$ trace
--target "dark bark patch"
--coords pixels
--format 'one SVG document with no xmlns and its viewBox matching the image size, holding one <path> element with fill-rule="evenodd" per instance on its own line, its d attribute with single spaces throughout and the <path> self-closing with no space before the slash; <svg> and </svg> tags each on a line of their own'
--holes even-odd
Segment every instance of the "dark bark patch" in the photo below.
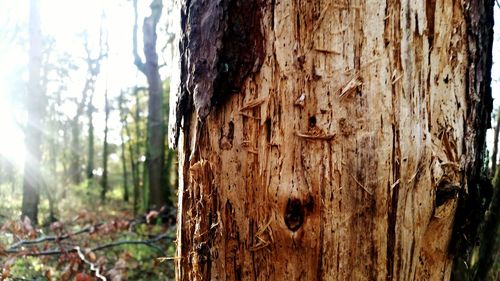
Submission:
<svg viewBox="0 0 500 281">
<path fill-rule="evenodd" d="M 292 231 L 294 232 L 296 231 L 303 225 L 305 212 L 302 204 L 300 200 L 296 198 L 289 198 L 287 204 L 285 211 L 284 217 L 286 226 Z"/>
<path fill-rule="evenodd" d="M 429 45 L 431 47 L 433 46 L 434 32 L 435 18 L 436 0 L 428 0 L 426 3 L 426 9 L 427 29 L 427 33 Z"/>
<path fill-rule="evenodd" d="M 314 199 L 312 195 L 310 193 L 309 195 L 306 202 L 305 203 L 305 209 L 309 212 L 307 213 L 312 213 L 314 210 Z"/>
<path fill-rule="evenodd" d="M 214 106 L 220 104 L 229 97 L 232 93 L 239 92 L 242 84 L 249 75 L 258 71 L 264 59 L 264 37 L 261 30 L 262 10 L 265 4 L 263 0 L 254 1 L 232 0 L 194 1 L 184 0 L 181 11 L 181 26 L 183 33 L 180 43 L 181 73 L 181 80 L 178 99 L 176 103 L 176 121 L 173 133 L 176 147 L 183 119 L 188 120 L 194 110 L 200 120 L 204 120 Z"/>
<path fill-rule="evenodd" d="M 198 258 L 198 262 L 201 264 L 203 264 L 207 262 L 209 257 L 210 249 L 206 242 L 202 242 L 196 245 L 196 250 Z"/>
<path fill-rule="evenodd" d="M 315 116 L 310 116 L 309 119 L 309 127 L 313 128 L 314 127 L 316 126 L 317 121 Z"/>
<path fill-rule="evenodd" d="M 272 128 L 271 119 L 269 118 L 267 118 L 265 122 L 266 133 L 266 137 L 267 143 L 269 143 L 271 142 L 272 134 Z"/>
<path fill-rule="evenodd" d="M 222 40 L 222 48 L 220 54 L 218 65 L 218 76 L 214 84 L 214 94 L 212 98 L 212 105 L 220 104 L 232 94 L 239 91 L 242 84 L 249 75 L 258 71 L 264 59 L 264 38 L 261 32 L 261 22 L 263 1 L 246 1 L 240 0 L 232 1 L 224 0 L 229 2 L 225 17 L 227 17 L 227 29 Z"/>
<path fill-rule="evenodd" d="M 458 191 L 460 190 L 460 186 L 454 185 L 446 181 L 442 181 L 438 186 L 436 190 L 435 206 L 438 207 L 442 205 L 449 200 L 457 197 Z"/>
<path fill-rule="evenodd" d="M 232 121 L 231 120 L 228 124 L 228 133 L 227 137 L 228 139 L 231 143 L 231 145 L 234 138 L 234 122 Z"/>
</svg>

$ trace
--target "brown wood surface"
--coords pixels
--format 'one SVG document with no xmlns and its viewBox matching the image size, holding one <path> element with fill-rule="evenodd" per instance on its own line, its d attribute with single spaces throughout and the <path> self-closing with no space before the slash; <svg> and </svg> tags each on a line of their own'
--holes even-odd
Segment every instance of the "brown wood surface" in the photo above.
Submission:
<svg viewBox="0 0 500 281">
<path fill-rule="evenodd" d="M 179 142 L 180 171 L 177 280 L 449 280 L 453 258 L 449 248 L 459 195 L 474 193 L 484 136 L 484 128 L 488 125 L 491 106 L 488 57 L 491 50 L 489 13 L 492 1 L 319 1 L 276 0 L 263 4 L 259 10 L 264 54 L 261 67 L 246 79 L 236 94 L 231 95 L 214 107 L 204 121 L 200 122 L 195 112 L 185 115 Z"/>
</svg>

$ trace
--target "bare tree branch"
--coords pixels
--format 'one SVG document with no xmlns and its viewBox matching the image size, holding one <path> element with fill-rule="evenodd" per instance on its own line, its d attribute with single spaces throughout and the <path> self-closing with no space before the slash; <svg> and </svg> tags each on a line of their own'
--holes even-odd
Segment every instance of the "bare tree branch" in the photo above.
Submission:
<svg viewBox="0 0 500 281">
<path fill-rule="evenodd" d="M 17 248 L 21 246 L 28 245 L 33 245 L 45 242 L 55 241 L 59 241 L 64 240 L 69 238 L 83 233 L 90 232 L 94 229 L 95 229 L 102 225 L 104 223 L 99 223 L 99 224 L 88 226 L 80 230 L 76 231 L 72 233 L 68 233 L 60 236 L 45 236 L 32 240 L 21 240 L 15 243 L 9 247 L 7 251 L 16 249 Z"/>
<path fill-rule="evenodd" d="M 116 241 L 101 245 L 96 246 L 90 249 L 91 252 L 94 252 L 123 245 L 145 245 L 155 249 L 165 256 L 167 255 L 166 252 L 154 244 L 162 240 L 168 240 L 172 241 L 176 238 L 171 236 L 165 233 L 159 235 L 152 239 L 144 240 L 122 240 Z M 4 253 L 9 254 L 17 254 L 21 256 L 43 256 L 58 255 L 78 252 L 79 246 L 68 249 L 63 248 L 59 249 L 54 249 L 42 251 L 36 252 L 38 251 L 28 252 L 30 251 L 12 249 L 10 248 L 4 251 Z"/>
<path fill-rule="evenodd" d="M 81 251 L 80 247 L 76 246 L 78 247 L 73 248 L 77 251 L 77 253 L 80 259 L 90 267 L 90 270 L 94 272 L 96 277 L 103 281 L 107 281 L 106 277 L 100 274 L 100 270 L 98 266 L 97 266 L 93 263 L 89 261 L 85 258 L 85 254 Z"/>
<path fill-rule="evenodd" d="M 134 16 L 133 35 L 133 47 L 134 63 L 141 72 L 145 74 L 146 73 L 145 64 L 140 57 L 138 51 L 138 44 L 137 40 L 138 34 L 138 15 L 137 0 L 133 1 L 134 12 Z"/>
</svg>

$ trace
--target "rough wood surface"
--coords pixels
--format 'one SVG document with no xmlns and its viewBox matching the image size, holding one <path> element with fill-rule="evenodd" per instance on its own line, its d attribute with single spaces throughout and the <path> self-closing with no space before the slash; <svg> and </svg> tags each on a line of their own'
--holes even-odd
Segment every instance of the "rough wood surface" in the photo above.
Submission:
<svg viewBox="0 0 500 281">
<path fill-rule="evenodd" d="M 275 0 L 262 3 L 259 11 L 264 55 L 260 69 L 247 78 L 236 94 L 229 96 L 211 111 L 202 125 L 192 108 L 186 108 L 179 143 L 180 171 L 177 280 L 449 280 L 453 257 L 449 249 L 459 194 L 467 194 L 476 189 L 480 156 L 491 105 L 487 62 L 491 21 L 479 32 L 476 21 L 491 10 L 491 1 L 320 1 Z"/>
</svg>

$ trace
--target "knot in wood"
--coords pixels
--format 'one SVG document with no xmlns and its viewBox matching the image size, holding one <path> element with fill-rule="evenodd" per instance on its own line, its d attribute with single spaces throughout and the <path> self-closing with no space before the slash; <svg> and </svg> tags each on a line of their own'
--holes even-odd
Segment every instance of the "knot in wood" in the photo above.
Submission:
<svg viewBox="0 0 500 281">
<path fill-rule="evenodd" d="M 210 252 L 210 248 L 207 244 L 206 242 L 201 242 L 196 245 L 196 249 L 195 247 L 198 257 L 198 262 L 201 263 L 205 263 L 209 260 L 208 259 Z"/>
<path fill-rule="evenodd" d="M 294 232 L 298 230 L 302 225 L 304 221 L 304 216 L 305 212 L 301 202 L 299 199 L 295 198 L 289 198 L 287 204 L 285 211 L 284 217 L 285 223 L 290 230 Z"/>
</svg>

